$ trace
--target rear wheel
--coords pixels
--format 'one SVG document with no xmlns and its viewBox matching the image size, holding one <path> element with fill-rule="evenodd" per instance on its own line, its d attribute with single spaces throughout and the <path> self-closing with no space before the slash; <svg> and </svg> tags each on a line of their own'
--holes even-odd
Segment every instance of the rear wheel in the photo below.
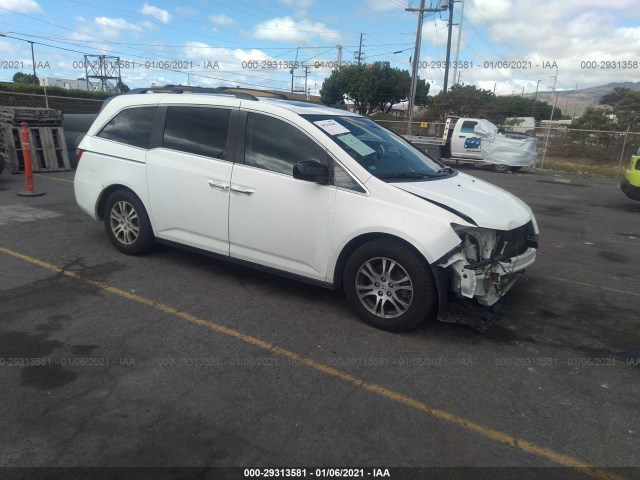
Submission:
<svg viewBox="0 0 640 480">
<path fill-rule="evenodd" d="M 114 246 L 123 253 L 131 255 L 136 255 L 148 252 L 155 246 L 155 240 L 149 218 L 141 201 L 131 192 L 127 190 L 117 190 L 110 195 L 106 201 L 103 216 L 107 235 Z"/>
<path fill-rule="evenodd" d="M 494 164 L 493 167 L 494 171 L 501 173 L 506 173 L 510 171 L 511 171 L 511 167 L 509 165 L 501 164 Z"/>
<path fill-rule="evenodd" d="M 352 309 L 366 322 L 378 328 L 393 331 L 403 331 L 417 327 L 435 308 L 437 301 L 435 282 L 429 266 L 422 256 L 406 245 L 396 241 L 384 239 L 370 241 L 359 247 L 351 256 L 347 262 L 343 278 L 343 286 L 347 300 Z"/>
</svg>

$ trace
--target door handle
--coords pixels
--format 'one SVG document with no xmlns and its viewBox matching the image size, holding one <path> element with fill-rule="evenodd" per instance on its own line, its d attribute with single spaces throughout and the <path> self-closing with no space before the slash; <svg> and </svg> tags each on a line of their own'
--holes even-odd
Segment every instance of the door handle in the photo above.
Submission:
<svg viewBox="0 0 640 480">
<path fill-rule="evenodd" d="M 208 184 L 213 188 L 219 188 L 223 190 L 229 190 L 230 186 L 227 184 L 220 183 L 212 180 L 208 180 Z"/>
<path fill-rule="evenodd" d="M 255 190 L 243 187 L 231 186 L 231 191 L 249 196 L 253 195 L 255 192 Z"/>
</svg>

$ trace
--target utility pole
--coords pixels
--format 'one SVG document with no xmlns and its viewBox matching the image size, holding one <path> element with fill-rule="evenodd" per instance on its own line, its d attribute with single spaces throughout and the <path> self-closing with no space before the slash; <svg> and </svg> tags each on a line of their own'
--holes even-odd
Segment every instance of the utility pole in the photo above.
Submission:
<svg viewBox="0 0 640 480">
<path fill-rule="evenodd" d="M 342 58 L 342 52 L 343 46 L 341 45 L 337 45 L 337 59 L 336 70 L 339 70 L 341 66 Z"/>
<path fill-rule="evenodd" d="M 360 36 L 359 51 L 358 49 L 357 56 L 358 66 L 362 65 L 361 64 L 362 56 L 362 47 L 363 35 L 361 32 Z"/>
<path fill-rule="evenodd" d="M 411 136 L 412 130 L 412 123 L 417 83 L 422 33 L 422 26 L 425 12 L 433 12 L 440 11 L 440 9 L 425 9 L 425 0 L 421 0 L 420 7 L 418 8 L 406 8 L 405 11 L 414 12 L 418 12 L 418 25 L 416 35 L 416 39 L 412 65 L 412 72 L 409 97 L 408 100 L 408 119 L 407 134 Z"/>
<path fill-rule="evenodd" d="M 30 42 L 31 48 L 32 58 L 32 62 L 34 81 L 35 81 L 36 76 L 37 78 L 36 71 L 36 66 L 34 52 L 34 42 L 32 41 L 28 41 L 29 44 Z"/>
<path fill-rule="evenodd" d="M 413 109 L 414 107 L 418 72 L 421 44 L 422 30 L 422 26 L 424 15 L 425 0 L 421 0 L 420 8 L 418 10 L 418 22 L 412 68 L 412 74 L 410 88 L 410 92 L 408 104 L 408 119 L 407 134 L 411 136 L 412 130 Z M 407 7 L 406 11 L 417 11 L 414 9 L 408 9 Z"/>
<path fill-rule="evenodd" d="M 453 19 L 453 6 L 454 0 L 448 0 L 449 15 L 448 28 L 447 48 L 446 55 L 445 71 L 443 91 L 446 95 L 448 84 L 448 79 L 450 59 L 451 47 L 451 42 Z"/>
<path fill-rule="evenodd" d="M 297 63 L 298 53 L 299 55 L 299 48 L 301 47 L 298 47 L 296 53 L 294 64 L 290 70 L 291 78 L 291 93 L 295 92 L 294 91 L 294 79 L 295 67 L 295 63 Z"/>
<path fill-rule="evenodd" d="M 453 70 L 453 78 L 455 84 L 460 82 L 456 82 L 456 77 L 458 64 L 460 47 L 462 26 L 464 11 L 465 0 L 461 0 L 461 10 L 459 23 L 458 25 L 459 27 L 457 39 L 457 45 L 455 58 Z"/>
<path fill-rule="evenodd" d="M 306 99 L 309 100 L 309 91 L 307 87 L 307 85 L 309 69 L 310 68 L 308 64 L 306 64 L 304 65 L 305 71 L 305 86 L 304 88 L 306 96 Z"/>
</svg>

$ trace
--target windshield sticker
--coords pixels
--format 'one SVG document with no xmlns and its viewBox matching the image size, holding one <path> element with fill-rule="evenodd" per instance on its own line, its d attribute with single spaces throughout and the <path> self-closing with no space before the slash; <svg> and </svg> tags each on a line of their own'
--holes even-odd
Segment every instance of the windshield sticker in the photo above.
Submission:
<svg viewBox="0 0 640 480">
<path fill-rule="evenodd" d="M 371 148 L 363 142 L 354 136 L 354 135 L 350 133 L 345 135 L 338 137 L 338 141 L 339 140 L 355 151 L 361 156 L 365 156 L 375 152 L 375 150 Z"/>
<path fill-rule="evenodd" d="M 336 135 L 349 132 L 349 130 L 334 120 L 328 119 L 330 120 L 323 120 L 314 122 L 317 126 L 321 128 L 331 135 Z"/>
</svg>

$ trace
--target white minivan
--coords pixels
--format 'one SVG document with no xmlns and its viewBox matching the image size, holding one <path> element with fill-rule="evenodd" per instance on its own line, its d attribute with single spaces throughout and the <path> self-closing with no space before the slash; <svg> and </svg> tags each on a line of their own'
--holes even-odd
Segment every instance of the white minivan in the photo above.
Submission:
<svg viewBox="0 0 640 480">
<path fill-rule="evenodd" d="M 169 93 L 129 94 L 113 98 L 104 107 L 79 146 L 74 188 L 78 206 L 95 220 L 104 221 L 108 237 L 120 252 L 136 255 L 149 251 L 156 242 L 182 247 L 292 277 L 329 288 L 343 288 L 348 303 L 361 318 L 379 328 L 398 331 L 414 328 L 433 313 L 442 321 L 467 324 L 483 332 L 499 318 L 507 292 L 536 258 L 538 230 L 531 208 L 510 193 L 437 162 L 399 136 L 360 115 L 311 103 L 266 97 L 257 92 L 222 90 L 218 93 L 194 93 L 170 88 Z"/>
</svg>

